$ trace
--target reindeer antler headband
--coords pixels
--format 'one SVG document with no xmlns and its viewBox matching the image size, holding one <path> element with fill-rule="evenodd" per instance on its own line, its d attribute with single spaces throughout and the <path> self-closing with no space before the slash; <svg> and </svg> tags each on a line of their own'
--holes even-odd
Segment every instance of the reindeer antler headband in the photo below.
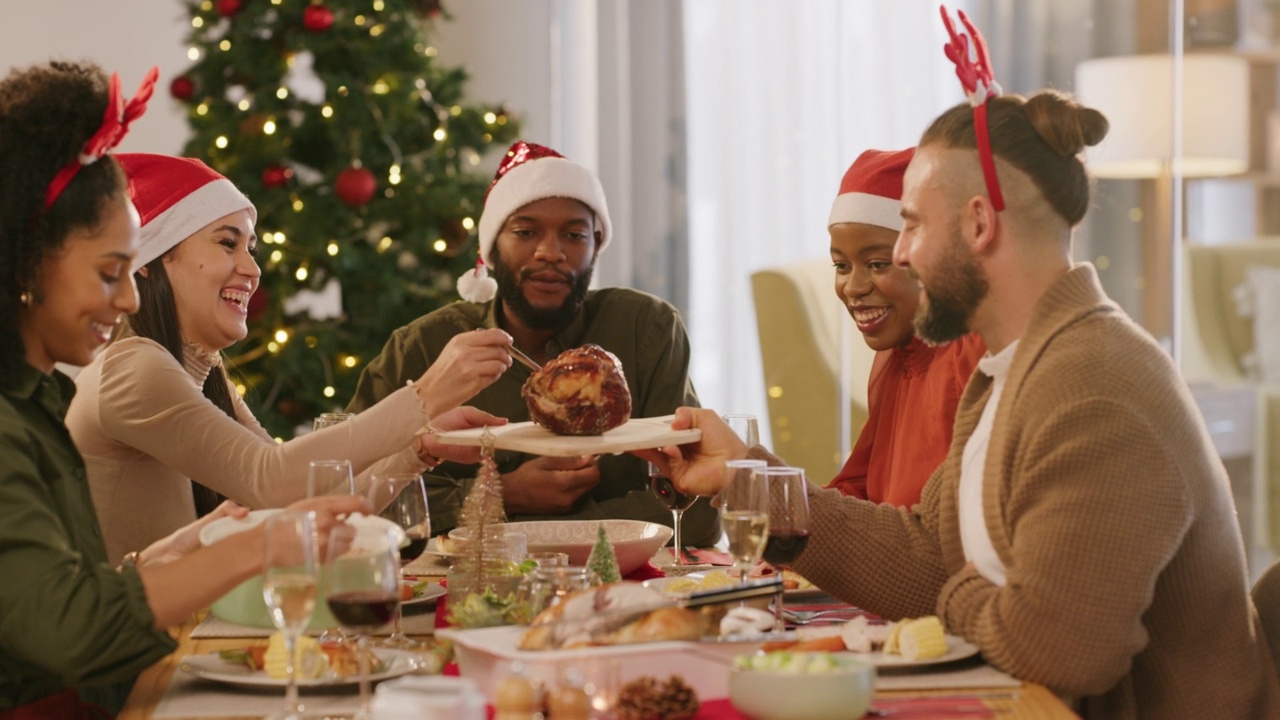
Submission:
<svg viewBox="0 0 1280 720">
<path fill-rule="evenodd" d="M 133 98 L 126 103 L 121 95 L 119 74 L 112 73 L 109 85 L 109 98 L 101 126 L 85 143 L 79 156 L 59 170 L 50 183 L 45 193 L 44 210 L 49 209 L 82 167 L 93 164 L 117 146 L 127 133 L 130 124 L 144 113 L 158 77 L 158 67 L 153 67 L 144 78 Z"/>
<path fill-rule="evenodd" d="M 945 55 L 956 66 L 956 74 L 960 81 L 970 104 L 973 108 L 975 136 L 986 187 L 993 206 L 997 212 L 1002 211 L 1005 206 L 996 171 L 989 133 L 987 103 L 989 99 L 1000 96 L 1002 92 L 1000 85 L 995 81 L 987 45 L 982 35 L 970 21 L 963 11 L 956 11 L 969 36 L 957 32 L 945 6 L 941 6 L 940 10 L 944 24 L 950 37 L 950 42 L 944 46 Z M 969 48 L 971 38 L 975 57 L 971 59 Z"/>
</svg>

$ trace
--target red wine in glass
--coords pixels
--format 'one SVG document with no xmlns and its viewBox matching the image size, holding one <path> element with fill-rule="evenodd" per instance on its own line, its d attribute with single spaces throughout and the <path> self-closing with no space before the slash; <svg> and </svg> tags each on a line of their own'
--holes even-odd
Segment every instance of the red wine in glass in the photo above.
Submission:
<svg viewBox="0 0 1280 720">
<path fill-rule="evenodd" d="M 384 626 L 391 621 L 394 612 L 399 603 L 399 596 L 377 591 L 354 591 L 331 594 L 327 599 L 329 609 L 341 625 L 355 632 L 366 633 L 372 632 Z"/>
<path fill-rule="evenodd" d="M 663 506 L 672 511 L 685 511 L 697 500 L 697 495 L 690 495 L 679 492 L 670 479 L 660 474 L 650 474 L 651 491 Z"/>
<path fill-rule="evenodd" d="M 790 565 L 803 551 L 809 538 L 809 531 L 805 529 L 770 528 L 768 537 L 763 554 L 764 561 L 778 568 L 784 568 Z"/>
<path fill-rule="evenodd" d="M 400 548 L 399 552 L 402 565 L 412 562 L 422 555 L 428 543 L 428 538 L 422 533 L 411 530 L 406 532 L 407 539 L 407 543 Z"/>
</svg>

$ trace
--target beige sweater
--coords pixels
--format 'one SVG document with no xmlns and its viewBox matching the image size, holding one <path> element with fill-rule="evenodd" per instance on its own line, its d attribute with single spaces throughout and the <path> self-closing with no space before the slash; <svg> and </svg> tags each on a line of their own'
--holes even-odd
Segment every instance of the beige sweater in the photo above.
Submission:
<svg viewBox="0 0 1280 720">
<path fill-rule="evenodd" d="M 985 465 L 984 515 L 993 545 L 1007 571 L 1008 584 L 997 588 L 965 564 L 956 513 L 963 446 L 976 426 L 990 392 L 991 378 L 976 373 L 960 402 L 951 452 L 927 484 L 920 504 L 908 510 L 867 503 L 813 487 L 811 542 L 794 569 L 846 600 L 891 618 L 937 613 L 950 631 L 975 643 L 990 663 L 1075 700 L 1086 718 L 1206 719 L 1211 718 L 1280 718 L 1280 684 L 1249 596 L 1243 549 L 1228 480 L 1188 390 L 1167 355 L 1102 293 L 1092 266 L 1079 265 L 1043 296 L 1019 345 L 997 413 Z"/>
<path fill-rule="evenodd" d="M 404 470 L 417 473 L 425 469 L 411 446 L 415 437 L 429 421 L 412 388 L 403 388 L 351 421 L 280 444 L 265 431 L 233 389 L 232 394 L 237 417 L 233 420 L 203 395 L 201 388 L 214 360 L 189 348 L 181 365 L 160 345 L 146 338 L 128 337 L 112 343 L 76 377 L 77 392 L 66 417 L 66 424 L 85 461 L 92 495 L 111 562 L 118 562 L 127 552 L 141 549 L 195 519 L 191 485 L 193 479 L 250 508 L 278 507 L 305 498 L 309 461 L 317 459 L 350 459 L 359 476 L 358 492 L 373 472 Z"/>
</svg>

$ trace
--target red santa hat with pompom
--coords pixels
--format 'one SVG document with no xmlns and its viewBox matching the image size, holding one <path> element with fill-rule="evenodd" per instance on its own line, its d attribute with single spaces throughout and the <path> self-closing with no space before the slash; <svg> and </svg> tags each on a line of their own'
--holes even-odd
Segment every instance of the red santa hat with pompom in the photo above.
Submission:
<svg viewBox="0 0 1280 720">
<path fill-rule="evenodd" d="M 905 170 L 914 154 L 914 148 L 895 151 L 867 150 L 860 155 L 849 168 L 843 177 L 838 195 L 834 202 L 829 218 L 828 226 L 843 223 L 864 223 L 900 232 L 903 223 L 900 213 Z"/>
<path fill-rule="evenodd" d="M 476 266 L 459 278 L 457 285 L 460 296 L 469 302 L 489 302 L 496 294 L 497 282 L 488 276 L 487 260 L 494 246 L 498 233 L 509 217 L 521 207 L 540 200 L 556 197 L 575 199 L 587 205 L 596 215 L 600 237 L 597 253 L 605 248 L 611 236 L 611 224 L 603 188 L 595 174 L 585 167 L 569 160 L 550 148 L 525 141 L 518 141 L 509 148 L 486 193 L 478 230 L 479 250 Z"/>
<path fill-rule="evenodd" d="M 135 268 L 141 268 L 201 229 L 217 220 L 240 210 L 248 210 L 255 225 L 257 217 L 254 205 L 232 182 L 197 159 L 142 153 L 123 153 L 112 155 L 123 169 L 129 181 L 129 191 L 141 222 L 139 253 L 134 262 Z"/>
</svg>

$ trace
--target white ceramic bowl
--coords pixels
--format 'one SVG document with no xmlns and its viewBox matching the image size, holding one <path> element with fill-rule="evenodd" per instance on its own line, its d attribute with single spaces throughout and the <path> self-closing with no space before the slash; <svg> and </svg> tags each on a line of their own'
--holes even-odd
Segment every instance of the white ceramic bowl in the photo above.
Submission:
<svg viewBox="0 0 1280 720">
<path fill-rule="evenodd" d="M 212 614 L 224 620 L 253 627 L 274 628 L 263 598 L 263 578 L 259 575 L 248 579 L 209 606 Z M 202 545 L 210 545 L 228 537 L 261 524 L 266 518 L 281 511 L 277 509 L 251 511 L 245 519 L 221 518 L 202 528 L 199 537 Z M 406 540 L 403 529 L 390 521 L 376 516 L 355 516 L 347 522 L 357 527 L 358 537 L 370 533 L 384 533 L 389 530 L 396 534 L 398 543 L 403 544 Z M 323 602 L 317 602 L 308 628 L 315 630 L 339 626 Z"/>
<path fill-rule="evenodd" d="M 633 520 L 611 519 L 607 520 L 552 520 L 506 523 L 507 531 L 523 532 L 527 537 L 527 552 L 563 552 L 569 556 L 569 565 L 584 566 L 597 539 L 598 526 L 603 525 L 615 552 L 621 574 L 625 575 L 639 568 L 672 538 L 673 530 L 662 524 Z M 448 533 L 451 539 L 464 542 L 468 539 L 467 528 L 456 528 Z"/>
<path fill-rule="evenodd" d="M 819 674 L 803 674 L 733 668 L 729 675 L 729 698 L 737 710 L 753 720 L 843 720 L 862 717 L 869 707 L 874 694 L 875 669 L 872 665 L 837 654 L 838 670 Z"/>
</svg>

